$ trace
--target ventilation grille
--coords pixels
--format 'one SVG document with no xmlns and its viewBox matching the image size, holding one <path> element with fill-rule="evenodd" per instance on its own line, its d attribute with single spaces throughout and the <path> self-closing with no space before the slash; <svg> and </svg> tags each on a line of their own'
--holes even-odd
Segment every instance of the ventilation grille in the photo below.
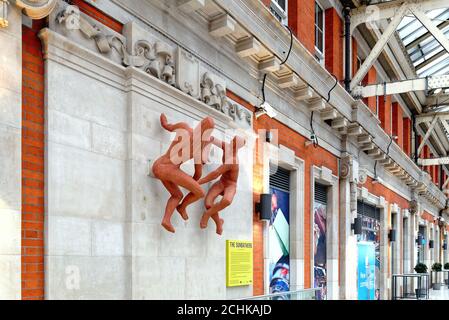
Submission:
<svg viewBox="0 0 449 320">
<path fill-rule="evenodd" d="M 290 171 L 284 169 L 279 167 L 277 167 L 270 165 L 270 187 L 273 187 L 286 192 L 290 192 Z"/>
<path fill-rule="evenodd" d="M 380 209 L 376 208 L 376 207 L 365 203 L 361 201 L 358 201 L 357 204 L 357 212 L 360 216 L 361 215 L 380 221 Z"/>
<path fill-rule="evenodd" d="M 328 187 L 321 184 L 315 183 L 315 201 L 323 204 L 327 204 L 327 189 Z"/>
</svg>

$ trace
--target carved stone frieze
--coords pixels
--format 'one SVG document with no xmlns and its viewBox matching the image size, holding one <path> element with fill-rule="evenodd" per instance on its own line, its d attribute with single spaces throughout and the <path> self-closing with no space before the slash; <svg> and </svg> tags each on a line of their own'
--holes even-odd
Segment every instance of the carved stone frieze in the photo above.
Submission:
<svg viewBox="0 0 449 320">
<path fill-rule="evenodd" d="M 178 88 L 182 91 L 190 95 L 195 98 L 200 98 L 200 63 L 198 59 L 188 52 L 181 48 L 178 48 L 177 58 L 176 79 L 176 83 Z"/>
<path fill-rule="evenodd" d="M 131 66 L 137 68 L 199 100 L 218 111 L 229 116 L 235 121 L 240 120 L 251 126 L 252 122 L 252 113 L 245 108 L 231 101 L 226 94 L 227 89 L 225 80 L 207 68 L 196 56 L 180 47 L 171 45 L 151 35 L 145 30 L 134 22 L 125 25 L 123 34 L 109 32 L 107 28 L 81 13 L 78 7 L 71 5 L 66 5 L 56 16 L 56 23 L 64 28 L 61 32 L 69 35 L 73 32 L 80 32 L 82 36 L 78 35 L 77 40 L 82 41 L 88 40 L 94 41 L 99 52 L 107 57 L 116 56 L 124 67 Z M 93 49 L 93 45 L 88 46 Z"/>
</svg>

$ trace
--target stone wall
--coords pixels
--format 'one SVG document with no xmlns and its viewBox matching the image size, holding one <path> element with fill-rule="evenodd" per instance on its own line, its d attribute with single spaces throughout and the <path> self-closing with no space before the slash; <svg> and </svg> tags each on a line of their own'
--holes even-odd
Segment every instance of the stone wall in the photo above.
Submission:
<svg viewBox="0 0 449 320">
<path fill-rule="evenodd" d="M 189 207 L 190 221 L 184 222 L 176 213 L 173 218 L 176 234 L 167 233 L 160 225 L 168 195 L 160 182 L 149 176 L 149 162 L 160 156 L 168 147 L 173 136 L 162 129 L 158 119 L 163 111 L 171 122 L 185 121 L 193 126 L 206 116 L 212 116 L 216 123 L 216 135 L 221 135 L 231 127 L 246 130 L 252 127 L 245 119 L 234 121 L 231 116 L 213 108 L 137 68 L 121 66 L 116 57 L 97 54 L 95 44 L 75 32 L 57 33 L 47 29 L 41 33 L 48 59 L 46 65 L 47 89 L 47 174 L 46 279 L 46 299 L 222 299 L 252 296 L 252 287 L 226 288 L 225 240 L 252 240 L 252 149 L 250 145 L 239 153 L 242 161 L 238 192 L 232 206 L 222 212 L 225 223 L 223 236 L 217 236 L 212 222 L 207 230 L 200 230 L 199 221 L 204 209 L 201 201 Z M 186 172 L 193 173 L 192 163 L 182 167 Z M 213 159 L 221 159 L 220 153 L 216 148 Z M 206 173 L 215 168 L 216 164 L 207 165 Z"/>
<path fill-rule="evenodd" d="M 19 10 L 10 7 L 9 18 L 10 24 L 8 28 L 0 29 L 0 43 L 2 44 L 0 54 L 0 174 L 0 299 L 21 299 L 21 172 L 21 134 L 22 124 L 21 91 L 22 83 L 21 79 L 22 61 L 22 18 Z"/>
</svg>

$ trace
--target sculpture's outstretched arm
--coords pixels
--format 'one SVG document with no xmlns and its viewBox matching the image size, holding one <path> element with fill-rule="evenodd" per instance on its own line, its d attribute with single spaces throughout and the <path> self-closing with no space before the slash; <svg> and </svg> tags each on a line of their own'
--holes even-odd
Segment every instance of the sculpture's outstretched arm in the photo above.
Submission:
<svg viewBox="0 0 449 320">
<path fill-rule="evenodd" d="M 198 183 L 202 185 L 212 181 L 218 178 L 223 175 L 226 171 L 226 167 L 223 165 L 222 165 L 214 171 L 210 173 L 205 177 L 199 180 Z"/>
<path fill-rule="evenodd" d="M 173 132 L 176 130 L 181 129 L 188 130 L 186 131 L 190 131 L 192 130 L 190 126 L 186 123 L 185 122 L 181 122 L 176 124 L 169 124 L 167 118 L 165 114 L 161 114 L 160 120 L 161 124 L 162 127 L 168 131 Z"/>
</svg>

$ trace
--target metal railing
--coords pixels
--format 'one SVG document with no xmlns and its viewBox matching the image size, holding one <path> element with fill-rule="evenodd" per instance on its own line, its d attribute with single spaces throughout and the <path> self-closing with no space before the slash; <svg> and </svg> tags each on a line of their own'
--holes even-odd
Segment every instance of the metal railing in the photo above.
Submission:
<svg viewBox="0 0 449 320">
<path fill-rule="evenodd" d="M 266 295 L 258 296 L 248 298 L 240 299 L 243 300 L 249 301 L 278 300 L 316 300 L 321 290 L 320 288 L 315 288 L 311 289 L 306 289 L 294 291 L 285 292 Z"/>
</svg>

